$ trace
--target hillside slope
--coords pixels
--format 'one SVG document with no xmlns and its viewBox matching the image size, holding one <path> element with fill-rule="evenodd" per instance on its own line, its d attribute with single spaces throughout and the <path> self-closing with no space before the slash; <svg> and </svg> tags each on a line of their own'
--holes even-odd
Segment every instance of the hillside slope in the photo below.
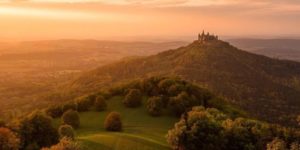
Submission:
<svg viewBox="0 0 300 150">
<path fill-rule="evenodd" d="M 196 41 L 189 45 L 177 49 L 164 52 L 152 56 L 141 58 L 125 60 L 109 65 L 104 66 L 83 75 L 66 87 L 74 93 L 80 93 L 92 91 L 102 86 L 112 83 L 145 76 L 154 75 L 172 75 L 179 76 L 187 80 L 192 81 L 205 86 L 210 90 L 224 97 L 230 102 L 239 106 L 247 111 L 251 115 L 258 118 L 273 122 L 285 123 L 294 119 L 300 112 L 300 63 L 278 60 L 242 51 L 232 46 L 228 43 L 218 40 L 202 43 Z"/>
</svg>

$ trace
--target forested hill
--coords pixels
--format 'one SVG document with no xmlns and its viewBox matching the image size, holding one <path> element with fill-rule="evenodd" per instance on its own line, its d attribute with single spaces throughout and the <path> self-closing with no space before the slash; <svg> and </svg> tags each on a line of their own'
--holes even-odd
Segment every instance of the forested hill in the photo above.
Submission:
<svg viewBox="0 0 300 150">
<path fill-rule="evenodd" d="M 226 98 L 230 102 L 239 106 L 249 112 L 249 114 L 262 119 L 273 122 L 286 123 L 291 123 L 300 112 L 300 63 L 273 59 L 267 57 L 249 53 L 238 49 L 226 42 L 219 40 L 211 40 L 203 43 L 196 41 L 184 47 L 173 50 L 166 51 L 152 56 L 140 58 L 124 60 L 113 64 L 107 65 L 86 73 L 70 84 L 72 85 L 67 88 L 74 93 L 92 91 L 104 85 L 119 81 L 152 75 L 170 75 L 179 76 L 185 79 L 205 86 L 212 91 Z"/>
</svg>

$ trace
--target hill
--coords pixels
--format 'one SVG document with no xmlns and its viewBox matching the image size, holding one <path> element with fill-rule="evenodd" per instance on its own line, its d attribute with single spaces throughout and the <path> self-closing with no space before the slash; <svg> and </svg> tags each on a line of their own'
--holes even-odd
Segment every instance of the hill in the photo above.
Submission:
<svg viewBox="0 0 300 150">
<path fill-rule="evenodd" d="M 178 78 L 170 77 L 153 76 L 148 78 L 144 78 L 127 82 L 122 84 L 117 84 L 106 88 L 102 88 L 97 90 L 91 94 L 79 97 L 71 101 L 66 102 L 62 104 L 56 104 L 45 109 L 44 112 L 54 118 L 53 125 L 57 128 L 64 123 L 60 117 L 71 109 L 78 111 L 80 122 L 80 127 L 76 129 L 76 137 L 86 149 L 93 150 L 103 149 L 104 150 L 129 150 L 133 149 L 146 150 L 167 150 L 171 148 L 166 139 L 166 135 L 168 132 L 180 118 L 179 116 L 183 113 L 189 111 L 195 106 L 214 108 L 212 111 L 214 112 L 218 109 L 225 113 L 232 118 L 241 117 L 245 116 L 243 112 L 236 108 L 228 104 L 222 99 L 203 88 Z M 107 131 L 103 123 L 106 117 L 111 112 L 118 112 L 121 116 L 123 126 L 121 132 L 115 132 Z M 139 91 L 140 95 L 134 98 L 142 102 L 137 106 L 128 106 L 123 102 L 130 94 L 132 90 Z M 100 110 L 96 107 L 99 96 L 106 104 L 105 109 Z M 160 113 L 154 115 L 149 106 L 154 106 L 155 110 Z M 150 103 L 154 99 L 158 100 L 159 104 L 154 105 Z"/>
<path fill-rule="evenodd" d="M 15 43 L 0 43 L 0 105 L 2 106 L 0 112 L 0 117 L 9 119 L 24 113 L 48 104 L 41 100 L 43 96 L 47 95 L 55 86 L 69 80 L 75 75 L 87 70 L 93 69 L 97 67 L 117 61 L 124 58 L 135 56 L 144 56 L 158 53 L 166 49 L 175 48 L 184 44 L 184 42 L 161 42 L 157 43 L 145 42 L 126 42 L 108 41 L 86 40 L 54 40 L 52 41 L 35 41 Z"/>
<path fill-rule="evenodd" d="M 299 108 L 300 104 L 299 100 L 300 94 L 300 63 L 289 61 L 273 59 L 267 57 L 254 54 L 240 50 L 226 42 L 219 40 L 213 40 L 203 43 L 196 41 L 186 46 L 176 49 L 163 52 L 156 55 L 140 58 L 125 60 L 98 68 L 92 71 L 86 73 L 70 83 L 66 87 L 64 91 L 72 94 L 87 93 L 106 85 L 116 82 L 120 82 L 136 78 L 152 75 L 173 75 L 182 77 L 182 78 L 205 86 L 210 90 L 222 96 L 233 104 L 237 105 L 245 110 L 254 117 L 272 122 L 282 123 L 283 124 L 292 123 L 295 118 L 300 112 Z"/>
<path fill-rule="evenodd" d="M 298 39 L 229 39 L 228 41 L 232 44 L 244 50 L 258 54 L 263 55 L 274 58 L 280 59 L 284 59 L 296 61 L 300 61 L 300 43 L 299 45 L 300 40 Z"/>
<path fill-rule="evenodd" d="M 20 149 L 32 149 L 37 150 L 41 148 L 50 147 L 54 149 L 57 147 L 69 147 L 83 149 L 96 150 L 100 149 L 109 150 L 129 150 L 133 149 L 146 150 L 164 150 L 181 148 L 190 150 L 207 149 L 263 149 L 280 139 L 285 147 L 296 147 L 300 138 L 300 132 L 295 128 L 287 128 L 277 125 L 270 124 L 249 118 L 243 111 L 227 103 L 221 98 L 202 87 L 176 77 L 151 76 L 147 78 L 143 78 L 99 89 L 90 94 L 78 97 L 70 101 L 50 106 L 42 110 L 37 110 L 28 115 L 22 117 L 10 122 L 2 122 L 2 130 L 11 133 L 17 133 L 22 141 L 20 145 Z M 62 137 L 68 137 L 68 140 Z M 5 146 L 9 144 L 4 142 Z M 58 143 L 59 139 L 63 139 Z M 19 143 L 15 143 L 17 147 Z"/>
</svg>

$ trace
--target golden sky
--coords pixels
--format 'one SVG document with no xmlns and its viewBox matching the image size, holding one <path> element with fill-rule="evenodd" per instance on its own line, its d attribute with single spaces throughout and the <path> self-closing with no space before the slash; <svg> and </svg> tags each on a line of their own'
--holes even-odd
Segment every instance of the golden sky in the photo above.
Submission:
<svg viewBox="0 0 300 150">
<path fill-rule="evenodd" d="M 287 35 L 296 36 L 300 35 L 300 0 L 0 0 L 0 39 L 15 39 L 20 40 L 74 38 L 81 39 L 91 38 L 96 39 L 110 39 L 124 37 L 177 37 L 192 36 L 204 29 L 225 36 L 262 36 L 266 35 L 273 36 L 283 36 Z"/>
</svg>

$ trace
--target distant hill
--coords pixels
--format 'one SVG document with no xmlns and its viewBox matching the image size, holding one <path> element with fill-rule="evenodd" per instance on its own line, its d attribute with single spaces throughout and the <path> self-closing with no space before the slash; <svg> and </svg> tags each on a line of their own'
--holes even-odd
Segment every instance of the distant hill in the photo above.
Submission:
<svg viewBox="0 0 300 150">
<path fill-rule="evenodd" d="M 124 60 L 119 62 L 104 66 L 84 74 L 65 87 L 65 91 L 71 92 L 74 94 L 85 93 L 96 90 L 100 87 L 116 82 L 152 75 L 170 75 L 179 76 L 185 79 L 205 86 L 210 90 L 224 97 L 230 102 L 241 107 L 251 115 L 271 122 L 284 123 L 290 123 L 291 120 L 295 119 L 295 115 L 300 114 L 300 63 L 289 61 L 274 59 L 254 54 L 240 50 L 226 42 L 218 40 L 215 40 L 204 43 L 200 43 L 196 41 L 189 45 L 172 50 L 167 51 L 151 56 L 133 59 Z"/>
<path fill-rule="evenodd" d="M 10 118 L 39 107 L 40 104 L 44 102 L 39 97 L 46 94 L 56 85 L 69 80 L 74 75 L 78 74 L 83 71 L 94 69 L 100 66 L 114 62 L 124 58 L 130 59 L 134 56 L 144 56 L 156 54 L 167 49 L 177 48 L 178 47 L 187 44 L 184 42 L 128 42 L 108 41 L 86 40 L 54 40 L 52 41 L 32 41 L 16 43 L 0 43 L 0 104 L 1 108 L 0 113 L 0 117 L 5 116 L 12 116 Z"/>
<path fill-rule="evenodd" d="M 229 39 L 228 41 L 235 46 L 244 50 L 246 50 L 255 53 L 267 56 L 274 58 L 292 60 L 296 61 L 300 61 L 300 39 Z"/>
</svg>

